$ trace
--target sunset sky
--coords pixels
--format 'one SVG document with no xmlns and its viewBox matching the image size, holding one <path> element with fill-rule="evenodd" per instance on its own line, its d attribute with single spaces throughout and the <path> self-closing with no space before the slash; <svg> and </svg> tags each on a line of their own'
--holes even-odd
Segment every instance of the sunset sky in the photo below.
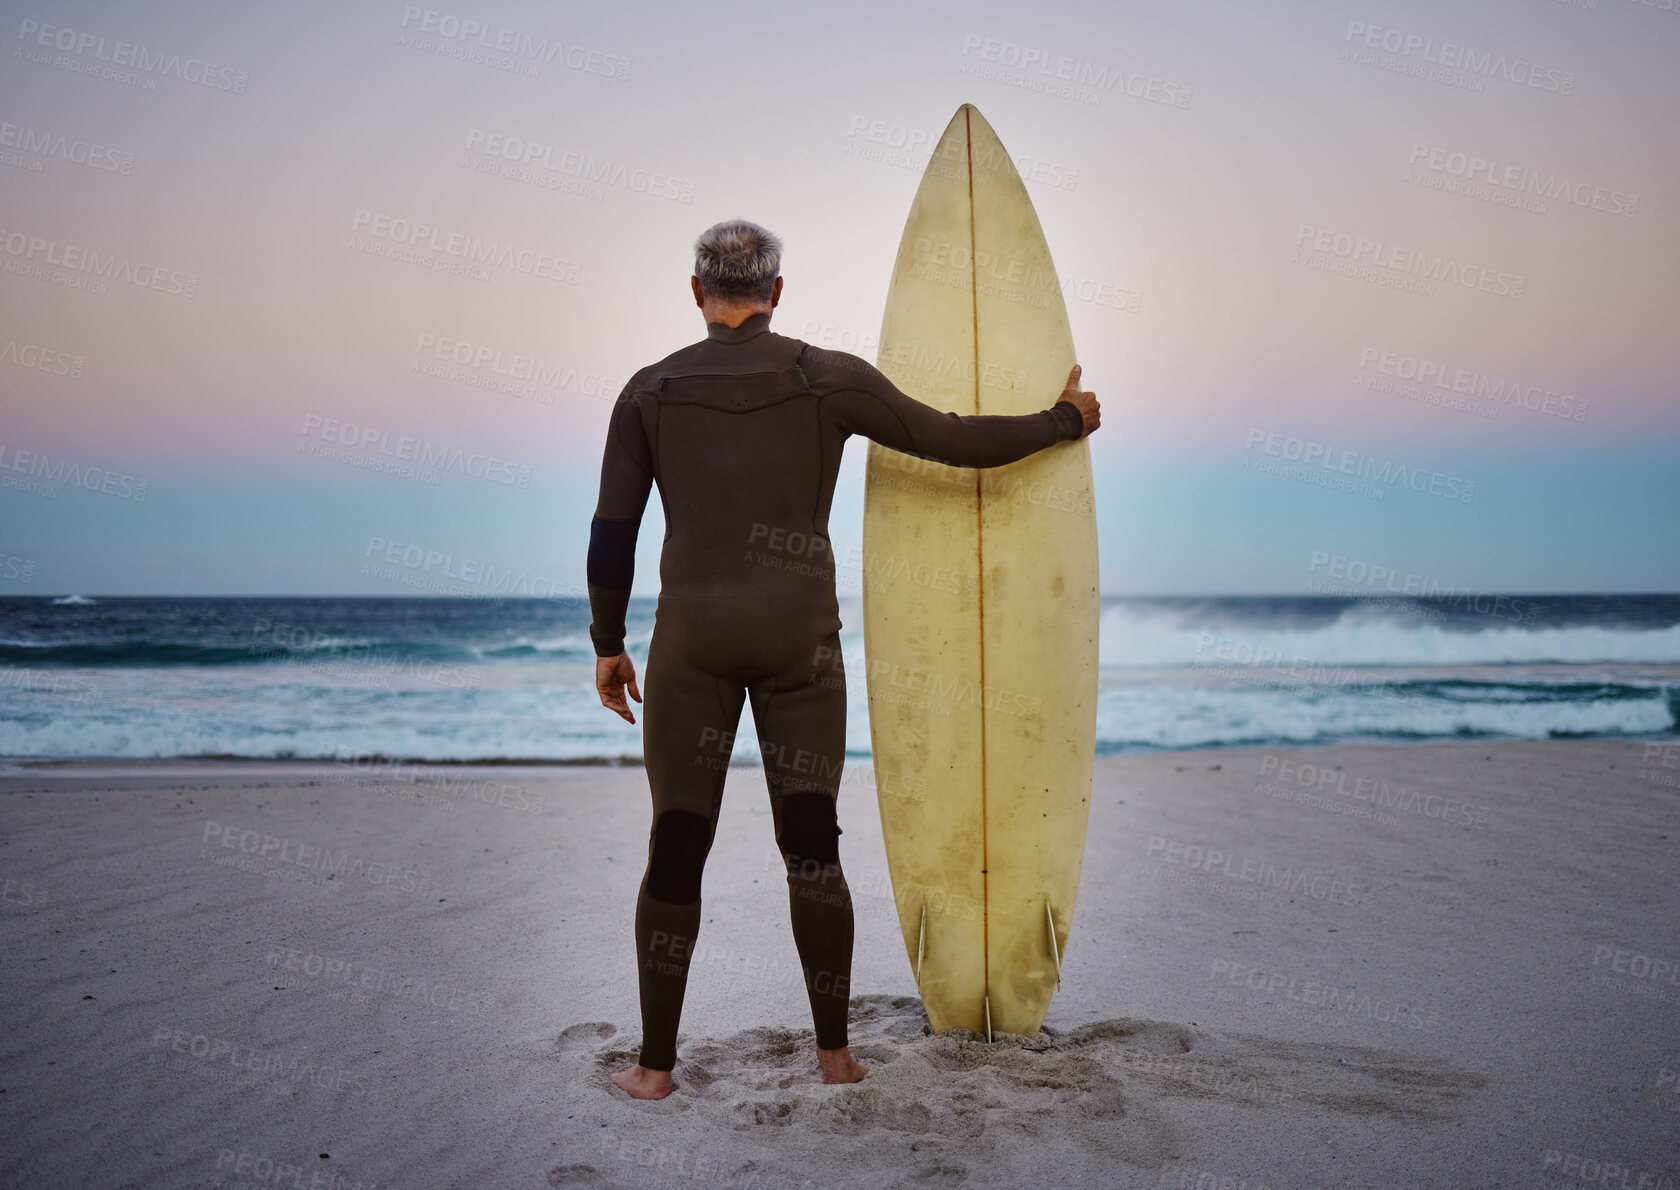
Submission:
<svg viewBox="0 0 1680 1190">
<path fill-rule="evenodd" d="M 1050 4 L 775 6 L 751 15 L 694 5 L 169 4 L 167 14 L 114 4 L 7 5 L 0 93 L 0 594 L 413 594 L 372 561 L 395 545 L 580 586 L 607 412 L 629 374 L 705 333 L 687 288 L 693 238 L 715 220 L 745 216 L 783 237 L 785 290 L 773 329 L 873 358 L 893 255 L 929 149 L 961 102 L 975 103 L 1017 159 L 1060 271 L 1085 382 L 1104 402 L 1104 427 L 1092 440 L 1105 594 L 1305 593 L 1323 554 L 1494 592 L 1680 591 L 1680 72 L 1676 0 L 1490 3 Z M 1346 492 L 1284 472 L 1308 460 L 1356 458 L 1429 481 Z M 834 506 L 836 552 L 860 540 L 863 447 L 853 443 Z M 643 528 L 637 594 L 655 594 L 661 520 L 654 500 Z M 507 247 L 507 265 L 463 260 L 472 242 Z M 330 457 L 350 437 L 367 465 Z M 391 473 L 416 452 L 445 461 Z"/>
</svg>

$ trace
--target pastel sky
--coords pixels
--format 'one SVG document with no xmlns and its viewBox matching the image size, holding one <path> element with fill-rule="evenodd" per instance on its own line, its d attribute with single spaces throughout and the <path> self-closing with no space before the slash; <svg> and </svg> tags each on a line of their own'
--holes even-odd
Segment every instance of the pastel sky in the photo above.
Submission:
<svg viewBox="0 0 1680 1190">
<path fill-rule="evenodd" d="M 1092 440 L 1105 594 L 1304 593 L 1328 556 L 1494 592 L 1680 590 L 1680 124 L 1680 14 L 1676 0 L 1166 4 L 1074 2 L 769 6 L 750 15 L 701 5 L 467 3 L 7 5 L 0 46 L 0 594 L 402 594 L 423 592 L 434 566 L 377 566 L 391 550 L 477 562 L 579 587 L 606 415 L 626 376 L 705 332 L 687 289 L 693 238 L 712 221 L 743 215 L 783 236 L 785 291 L 774 329 L 871 358 L 898 239 L 929 148 L 961 102 L 975 102 L 1020 165 L 1060 271 L 1086 385 L 1103 399 L 1105 426 Z M 834 506 L 833 537 L 842 557 L 860 541 L 863 449 L 853 443 Z M 658 501 L 643 527 L 637 593 L 656 593 Z M 460 244 L 503 245 L 509 264 L 472 265 Z"/>
</svg>

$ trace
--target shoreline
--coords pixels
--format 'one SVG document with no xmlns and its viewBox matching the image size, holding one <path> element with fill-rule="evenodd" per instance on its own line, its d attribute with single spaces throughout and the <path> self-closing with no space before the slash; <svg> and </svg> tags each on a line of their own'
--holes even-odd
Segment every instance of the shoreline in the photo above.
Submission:
<svg viewBox="0 0 1680 1190">
<path fill-rule="evenodd" d="M 346 757 L 265 757 L 234 754 L 197 754 L 165 757 L 118 757 L 0 756 L 0 782 L 29 774 L 66 779 L 81 776 L 153 776 L 171 766 L 188 770 L 220 766 L 232 771 L 248 772 L 267 767 L 283 773 L 306 767 L 369 765 L 402 769 L 482 769 L 513 771 L 644 769 L 643 757 L 607 756 L 560 758 L 431 759 L 375 754 Z M 1180 749 L 1163 748 L 1137 749 L 1096 754 L 1095 763 L 1160 756 L 1238 755 L 1258 751 L 1313 751 L 1350 747 L 1407 750 L 1423 747 L 1610 742 L 1665 744 L 1680 742 L 1679 729 L 1661 733 L 1582 734 L 1535 739 L 1515 736 L 1429 737 L 1415 739 L 1345 738 L 1312 743 L 1280 742 L 1202 746 Z M 727 768 L 731 773 L 760 771 L 761 760 L 730 758 Z M 871 767 L 871 757 L 846 755 L 844 764 L 847 769 Z"/>
</svg>

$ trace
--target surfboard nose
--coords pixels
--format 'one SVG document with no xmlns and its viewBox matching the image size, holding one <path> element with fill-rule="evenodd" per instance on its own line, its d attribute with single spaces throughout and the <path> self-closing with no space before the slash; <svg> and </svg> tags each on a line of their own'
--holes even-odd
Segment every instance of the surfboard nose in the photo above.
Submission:
<svg viewBox="0 0 1680 1190">
<path fill-rule="evenodd" d="M 990 133 L 991 126 L 980 111 L 974 104 L 964 101 L 958 108 L 953 119 L 966 119 L 971 127 L 983 127 Z"/>
</svg>

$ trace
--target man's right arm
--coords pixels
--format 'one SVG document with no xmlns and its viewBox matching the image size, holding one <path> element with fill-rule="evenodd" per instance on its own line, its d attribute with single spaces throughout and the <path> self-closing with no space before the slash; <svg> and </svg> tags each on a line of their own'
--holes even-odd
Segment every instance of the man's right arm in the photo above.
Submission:
<svg viewBox="0 0 1680 1190">
<path fill-rule="evenodd" d="M 633 580 L 636 540 L 653 480 L 653 461 L 641 420 L 640 398 L 634 377 L 621 393 L 610 417 L 602 464 L 598 503 L 593 517 L 587 559 L 587 583 L 592 612 L 590 636 L 598 657 L 615 657 L 624 652 L 625 616 Z"/>
<path fill-rule="evenodd" d="M 901 391 L 883 373 L 857 356 L 807 346 L 798 360 L 812 388 L 846 433 L 860 434 L 894 450 L 960 467 L 990 467 L 1014 462 L 1058 442 L 1078 438 L 1086 431 L 1087 421 L 1078 404 L 1063 399 L 1047 410 L 1017 415 L 961 415 L 941 412 Z"/>
</svg>

